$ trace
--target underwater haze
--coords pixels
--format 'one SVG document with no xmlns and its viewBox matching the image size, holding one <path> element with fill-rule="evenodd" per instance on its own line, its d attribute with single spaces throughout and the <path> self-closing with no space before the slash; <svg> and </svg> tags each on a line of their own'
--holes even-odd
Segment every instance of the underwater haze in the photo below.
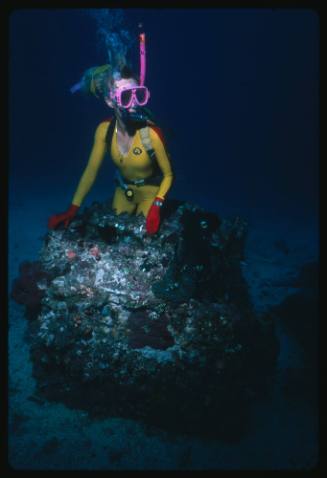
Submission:
<svg viewBox="0 0 327 478">
<path fill-rule="evenodd" d="M 178 436 L 169 439 L 162 431 L 147 433 L 140 423 L 118 417 L 92 422 L 83 411 L 68 409 L 61 403 L 37 402 L 28 345 L 24 338 L 26 323 L 22 307 L 9 300 L 9 313 L 9 464 L 16 469 L 120 469 L 310 469 L 318 463 L 318 425 L 317 382 L 309 383 L 314 389 L 307 400 L 305 379 L 294 394 L 284 391 L 288 378 L 307 370 L 303 360 L 307 347 L 319 347 L 316 334 L 308 346 L 299 336 L 297 328 L 287 328 L 281 319 L 299 311 L 299 304 L 306 304 L 307 315 L 299 318 L 301 331 L 315 329 L 318 292 L 286 281 L 309 270 L 318 270 L 319 252 L 319 79 L 319 15 L 312 9 L 194 9 L 124 9 L 124 22 L 133 39 L 143 30 L 147 40 L 147 69 L 145 82 L 152 94 L 148 105 L 164 134 L 174 173 L 174 182 L 167 197 L 194 203 L 221 216 L 242 216 L 248 223 L 245 275 L 256 311 L 265 311 L 279 306 L 281 320 L 276 324 L 280 345 L 278 368 L 279 383 L 271 397 L 256 406 L 250 428 L 242 440 L 232 443 Z M 101 121 L 112 116 L 112 111 L 102 100 L 69 91 L 88 68 L 106 63 L 107 57 L 98 42 L 95 19 L 85 9 L 16 9 L 8 16 L 9 40 L 9 287 L 18 274 L 20 262 L 37 260 L 49 217 L 68 208 L 88 160 L 96 128 Z M 115 167 L 107 155 L 83 207 L 95 201 L 106 201 L 113 195 Z M 138 42 L 134 41 L 130 54 L 135 71 L 139 69 Z"/>
</svg>

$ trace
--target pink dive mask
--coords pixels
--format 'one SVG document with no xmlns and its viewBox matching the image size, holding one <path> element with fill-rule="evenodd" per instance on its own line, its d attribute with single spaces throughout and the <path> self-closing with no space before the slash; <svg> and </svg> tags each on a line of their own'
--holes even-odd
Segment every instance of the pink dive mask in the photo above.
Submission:
<svg viewBox="0 0 327 478">
<path fill-rule="evenodd" d="M 116 101 L 119 107 L 124 108 L 129 108 L 133 105 L 144 106 L 148 101 L 150 97 L 150 93 L 147 87 L 144 86 L 146 67 L 145 37 L 145 33 L 141 33 L 139 37 L 140 43 L 140 85 L 126 88 L 119 88 L 114 91 L 110 93 L 110 98 Z"/>
<path fill-rule="evenodd" d="M 150 95 L 148 88 L 144 86 L 132 86 L 134 87 L 122 88 L 116 89 L 114 92 L 110 93 L 110 97 L 116 101 L 119 107 L 124 108 L 129 108 L 135 105 L 144 106 L 148 102 Z"/>
</svg>

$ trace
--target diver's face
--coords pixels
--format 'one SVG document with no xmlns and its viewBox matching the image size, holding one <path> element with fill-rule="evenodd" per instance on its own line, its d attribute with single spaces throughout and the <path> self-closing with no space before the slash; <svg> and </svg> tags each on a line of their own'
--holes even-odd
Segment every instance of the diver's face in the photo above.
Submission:
<svg viewBox="0 0 327 478">
<path fill-rule="evenodd" d="M 139 85 L 135 79 L 131 78 L 125 79 L 127 78 L 123 78 L 119 80 L 115 80 L 113 93 L 114 91 L 125 89 L 132 88 Z M 106 100 L 105 100 L 109 107 L 114 108 L 116 112 L 120 111 L 118 106 L 112 98 L 106 98 Z M 133 98 L 133 101 L 131 105 L 127 109 L 127 111 L 131 112 L 135 112 L 135 106 L 137 106 L 137 104 Z"/>
</svg>

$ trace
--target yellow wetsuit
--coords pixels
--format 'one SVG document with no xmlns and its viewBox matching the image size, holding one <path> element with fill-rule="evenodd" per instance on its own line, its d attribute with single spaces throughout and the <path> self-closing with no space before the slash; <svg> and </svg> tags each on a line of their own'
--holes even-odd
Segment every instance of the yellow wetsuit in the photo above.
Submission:
<svg viewBox="0 0 327 478">
<path fill-rule="evenodd" d="M 132 185 L 127 186 L 135 192 L 132 200 L 127 199 L 122 188 L 118 186 L 115 191 L 112 206 L 118 215 L 123 212 L 142 214 L 146 217 L 149 209 L 152 204 L 155 197 L 159 197 L 163 199 L 170 188 L 173 180 L 173 175 L 170 163 L 162 141 L 156 132 L 149 126 L 150 137 L 154 151 L 155 150 L 157 163 L 163 175 L 163 180 L 159 186 L 147 185 L 140 186 Z M 152 175 L 153 171 L 153 167 L 152 162 L 142 143 L 139 131 L 135 133 L 132 144 L 127 154 L 123 156 L 118 147 L 116 130 L 113 135 L 110 154 L 114 163 L 119 169 L 122 175 L 128 180 L 143 179 Z M 95 134 L 93 147 L 86 167 L 80 180 L 72 201 L 72 204 L 80 206 L 95 181 L 99 168 L 107 151 L 106 134 L 111 121 L 103 121 L 97 128 Z"/>
</svg>

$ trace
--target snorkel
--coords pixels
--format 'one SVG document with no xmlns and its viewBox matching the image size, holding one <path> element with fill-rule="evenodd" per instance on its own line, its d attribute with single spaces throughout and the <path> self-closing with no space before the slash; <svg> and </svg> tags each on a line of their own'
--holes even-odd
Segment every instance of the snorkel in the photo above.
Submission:
<svg viewBox="0 0 327 478">
<path fill-rule="evenodd" d="M 146 69 L 146 58 L 145 39 L 145 33 L 141 33 L 139 36 L 140 44 L 140 86 L 144 86 L 145 77 Z"/>
<path fill-rule="evenodd" d="M 119 115 L 126 125 L 128 123 L 132 130 L 137 129 L 148 122 L 153 123 L 152 113 L 145 107 L 150 96 L 148 88 L 144 86 L 146 73 L 146 56 L 145 33 L 143 32 L 139 34 L 139 76 L 138 91 L 133 92 L 133 98 L 130 94 L 130 102 L 122 102 L 122 92 L 125 96 L 129 89 L 124 92 L 120 89 L 112 89 L 109 94 L 110 98 L 119 112 Z M 70 88 L 70 93 L 73 94 L 79 91 L 90 93 L 98 98 L 106 95 L 106 86 L 109 80 L 113 86 L 116 79 L 121 79 L 121 65 L 106 64 L 100 66 L 88 68 L 80 80 Z"/>
<path fill-rule="evenodd" d="M 130 122 L 134 123 L 132 130 L 136 127 L 137 128 L 143 125 L 148 121 L 152 122 L 151 119 L 151 114 L 148 109 L 142 106 L 134 104 L 131 112 L 126 108 L 120 108 L 120 113 L 123 121 L 127 123 Z M 143 87 L 145 82 L 146 68 L 146 57 L 145 36 L 144 32 L 139 35 L 140 68 L 139 81 L 139 86 Z"/>
</svg>

